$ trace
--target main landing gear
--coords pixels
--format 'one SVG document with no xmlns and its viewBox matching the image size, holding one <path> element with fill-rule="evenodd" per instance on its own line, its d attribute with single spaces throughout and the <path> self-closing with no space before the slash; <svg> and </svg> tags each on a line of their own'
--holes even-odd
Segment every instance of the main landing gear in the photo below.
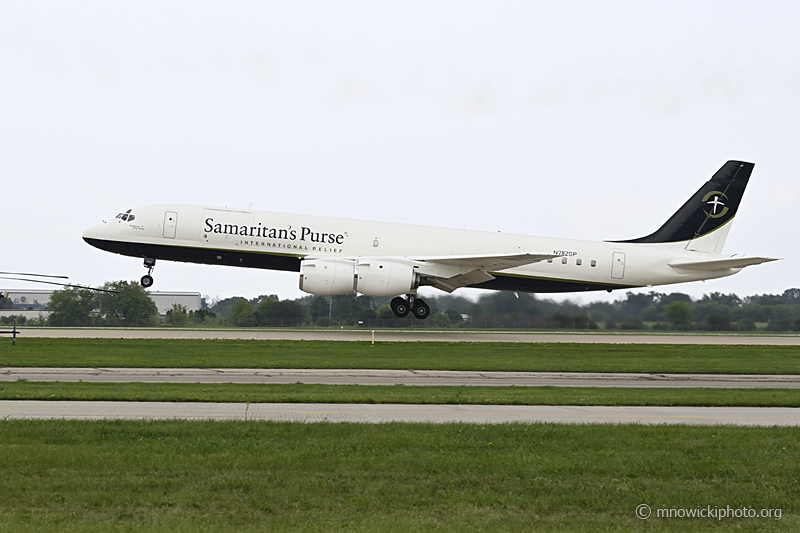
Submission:
<svg viewBox="0 0 800 533">
<path fill-rule="evenodd" d="M 156 260 L 155 258 L 145 257 L 144 260 L 144 265 L 148 270 L 147 274 L 141 278 L 140 283 L 144 288 L 148 288 L 153 285 L 154 281 L 151 275 L 155 265 Z"/>
<path fill-rule="evenodd" d="M 396 297 L 391 301 L 390 306 L 395 315 L 401 318 L 407 316 L 411 311 L 417 319 L 426 319 L 430 314 L 430 307 L 422 300 L 417 298 L 413 295 L 408 295 L 407 299 L 402 297 Z"/>
</svg>

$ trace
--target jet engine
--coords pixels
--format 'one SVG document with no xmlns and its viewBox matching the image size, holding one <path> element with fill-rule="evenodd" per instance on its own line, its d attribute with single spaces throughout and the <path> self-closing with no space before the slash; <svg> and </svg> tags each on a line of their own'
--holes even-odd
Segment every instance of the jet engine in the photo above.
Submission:
<svg viewBox="0 0 800 533">
<path fill-rule="evenodd" d="M 358 293 L 373 296 L 393 296 L 407 294 L 414 291 L 419 285 L 419 277 L 411 263 L 370 258 L 359 260 L 355 287 Z"/>
<path fill-rule="evenodd" d="M 313 260 L 303 260 L 302 265 L 302 271 L 300 276 L 299 289 L 312 294 L 325 296 L 351 294 L 354 290 L 354 284 L 355 262 L 351 260 L 338 259 L 317 259 Z"/>
</svg>

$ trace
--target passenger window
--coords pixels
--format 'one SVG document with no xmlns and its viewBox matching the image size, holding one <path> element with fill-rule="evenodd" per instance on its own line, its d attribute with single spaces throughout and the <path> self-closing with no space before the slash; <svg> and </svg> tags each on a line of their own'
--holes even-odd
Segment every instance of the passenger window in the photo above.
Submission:
<svg viewBox="0 0 800 533">
<path fill-rule="evenodd" d="M 581 264 L 582 266 L 582 259 L 578 258 L 576 261 L 576 265 L 580 266 Z"/>
<path fill-rule="evenodd" d="M 568 260 L 567 261 L 567 257 L 563 256 L 565 257 L 562 257 L 562 264 L 567 264 Z"/>
<path fill-rule="evenodd" d="M 597 263 L 596 264 L 596 260 L 591 260 L 591 264 L 590 262 L 591 267 L 595 267 Z"/>
<path fill-rule="evenodd" d="M 551 258 L 546 261 L 549 263 L 553 263 L 553 259 Z"/>
</svg>

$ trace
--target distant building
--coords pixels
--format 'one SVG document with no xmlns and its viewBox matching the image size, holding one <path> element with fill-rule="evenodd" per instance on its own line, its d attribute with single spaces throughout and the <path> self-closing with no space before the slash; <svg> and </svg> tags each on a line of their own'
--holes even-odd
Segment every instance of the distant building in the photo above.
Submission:
<svg viewBox="0 0 800 533">
<path fill-rule="evenodd" d="M 32 289 L 22 290 L 0 289 L 0 294 L 4 295 L 8 292 L 8 298 L 13 302 L 13 308 L 0 310 L 0 316 L 21 315 L 30 318 L 36 317 L 40 313 L 45 317 L 49 315 L 49 303 L 53 290 Z M 155 304 L 160 315 L 165 315 L 167 311 L 172 309 L 173 304 L 183 305 L 187 311 L 198 311 L 201 307 L 202 295 L 198 292 L 148 291 L 148 295 Z"/>
<path fill-rule="evenodd" d="M 21 291 L 0 290 L 0 294 L 4 295 L 8 292 L 8 298 L 13 302 L 13 310 L 20 311 L 40 311 L 47 310 L 50 298 L 53 292 L 52 290 L 32 289 Z"/>
<path fill-rule="evenodd" d="M 201 307 L 201 294 L 198 292 L 181 292 L 159 291 L 148 291 L 149 298 L 157 305 L 159 314 L 163 316 L 167 311 L 171 310 L 174 304 L 183 305 L 187 311 L 198 311 Z"/>
</svg>

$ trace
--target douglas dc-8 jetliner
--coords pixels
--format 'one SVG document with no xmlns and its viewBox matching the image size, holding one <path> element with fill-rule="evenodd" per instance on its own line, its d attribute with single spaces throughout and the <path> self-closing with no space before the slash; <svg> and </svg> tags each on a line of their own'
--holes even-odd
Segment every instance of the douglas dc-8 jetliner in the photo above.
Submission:
<svg viewBox="0 0 800 533">
<path fill-rule="evenodd" d="M 567 292 L 623 289 L 697 281 L 733 275 L 746 266 L 769 262 L 772 258 L 722 255 L 722 249 L 755 164 L 730 160 L 654 233 L 633 240 L 597 242 L 336 218 L 176 204 L 147 206 L 130 209 L 85 231 L 82 238 L 92 246 L 121 255 L 143 258 L 147 273 L 140 281 L 145 288 L 153 285 L 152 270 L 157 260 L 176 261 L 300 272 L 299 289 L 315 295 L 341 295 L 356 292 L 373 296 L 396 296 L 391 303 L 392 311 L 401 318 L 411 312 L 418 318 L 426 318 L 431 311 L 422 299 L 416 297 L 419 286 L 431 286 L 449 293 L 462 286 L 518 292 Z"/>
</svg>

